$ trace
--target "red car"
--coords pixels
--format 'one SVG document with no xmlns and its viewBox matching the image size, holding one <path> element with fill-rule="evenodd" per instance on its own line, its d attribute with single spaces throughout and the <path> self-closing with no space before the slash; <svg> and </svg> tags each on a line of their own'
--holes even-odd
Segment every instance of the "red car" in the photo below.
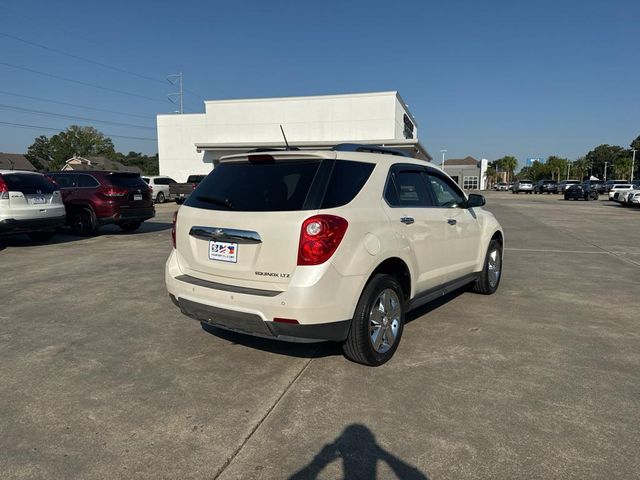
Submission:
<svg viewBox="0 0 640 480">
<path fill-rule="evenodd" d="M 156 216 L 150 189 L 138 174 L 126 172 L 96 171 L 78 172 L 66 171 L 51 173 L 47 175 L 59 186 L 67 214 L 67 223 L 77 235 L 86 236 L 95 234 L 100 226 L 108 224 L 116 224 L 123 230 L 127 232 L 137 230 L 144 221 Z"/>
</svg>

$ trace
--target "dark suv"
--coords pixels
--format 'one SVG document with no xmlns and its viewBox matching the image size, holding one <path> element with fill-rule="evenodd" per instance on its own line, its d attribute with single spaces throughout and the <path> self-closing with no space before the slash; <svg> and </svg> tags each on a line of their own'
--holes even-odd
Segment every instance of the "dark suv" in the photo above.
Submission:
<svg viewBox="0 0 640 480">
<path fill-rule="evenodd" d="M 534 189 L 534 193 L 539 194 L 545 193 L 549 194 L 552 193 L 557 194 L 558 183 L 554 180 L 540 180 L 535 184 Z"/>
<path fill-rule="evenodd" d="M 597 187 L 593 185 L 587 181 L 577 185 L 572 185 L 567 188 L 564 193 L 564 200 L 576 200 L 583 199 L 588 201 L 591 200 L 598 200 L 599 194 Z"/>
<path fill-rule="evenodd" d="M 48 175 L 60 188 L 67 215 L 67 221 L 76 235 L 85 236 L 95 234 L 100 226 L 108 224 L 115 224 L 125 231 L 134 231 L 146 220 L 154 217 L 155 211 L 149 187 L 138 174 L 125 172 L 93 171 L 89 172 L 53 172 Z"/>
</svg>

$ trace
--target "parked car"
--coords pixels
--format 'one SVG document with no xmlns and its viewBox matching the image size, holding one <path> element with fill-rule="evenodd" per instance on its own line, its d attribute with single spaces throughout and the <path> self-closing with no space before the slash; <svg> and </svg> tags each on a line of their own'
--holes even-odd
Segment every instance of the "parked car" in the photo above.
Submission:
<svg viewBox="0 0 640 480">
<path fill-rule="evenodd" d="M 173 249 L 166 264 L 165 279 L 170 297 L 183 313 L 199 321 L 233 331 L 282 340 L 341 342 L 344 354 L 353 361 L 368 365 L 379 365 L 390 359 L 399 345 L 407 311 L 470 283 L 478 293 L 491 294 L 498 288 L 502 271 L 503 231 L 493 215 L 483 209 L 484 197 L 473 193 L 467 196 L 449 176 L 428 162 L 388 153 L 387 149 L 349 145 L 329 151 L 275 151 L 228 156 L 212 171 L 174 216 Z"/>
<path fill-rule="evenodd" d="M 545 193 L 550 194 L 552 193 L 557 194 L 557 189 L 558 183 L 554 180 L 539 180 L 534 187 L 534 193 L 538 193 L 540 194 Z"/>
<path fill-rule="evenodd" d="M 124 231 L 130 232 L 138 229 L 144 221 L 153 217 L 155 213 L 151 191 L 139 174 L 126 172 L 99 171 L 81 172 L 65 171 L 48 174 L 59 186 L 67 213 L 67 221 L 76 235 L 87 236 L 95 234 L 100 226 L 108 224 L 116 224 Z"/>
<path fill-rule="evenodd" d="M 626 180 L 622 179 L 618 180 L 607 180 L 605 183 L 605 187 L 608 194 L 614 185 L 619 184 L 625 184 L 630 183 Z"/>
<path fill-rule="evenodd" d="M 563 194 L 564 194 L 566 189 L 572 185 L 577 185 L 581 183 L 579 180 L 563 180 L 559 182 L 558 183 L 557 188 L 557 192 Z"/>
<path fill-rule="evenodd" d="M 607 188 L 605 182 L 601 180 L 586 180 L 582 183 L 585 184 L 589 184 L 590 188 L 590 189 L 595 190 L 599 193 L 597 194 L 603 194 L 607 193 Z"/>
<path fill-rule="evenodd" d="M 33 241 L 47 241 L 55 234 L 55 230 L 65 224 L 65 209 L 60 192 L 56 185 L 43 175 L 39 173 L 8 170 L 0 170 L 0 236 L 19 234 L 27 234 Z"/>
<path fill-rule="evenodd" d="M 598 192 L 597 187 L 593 187 L 589 182 L 585 182 L 578 185 L 571 185 L 564 193 L 564 200 L 579 200 L 581 199 L 589 201 L 590 200 L 598 200 L 599 196 Z"/>
<path fill-rule="evenodd" d="M 163 203 L 167 200 L 172 200 L 170 192 L 170 185 L 178 183 L 170 177 L 166 176 L 143 176 L 142 179 L 150 188 L 152 197 L 156 203 Z"/>
<path fill-rule="evenodd" d="M 188 178 L 186 183 L 175 183 L 170 186 L 170 190 L 171 198 L 175 199 L 176 203 L 181 204 L 185 201 L 196 188 L 199 184 L 207 175 L 190 175 Z"/>
<path fill-rule="evenodd" d="M 529 180 L 519 180 L 514 183 L 512 190 L 513 194 L 518 194 L 521 192 L 527 193 L 531 194 L 533 191 L 533 182 Z"/>
<path fill-rule="evenodd" d="M 615 197 L 618 202 L 623 206 L 629 206 L 631 205 L 629 201 L 637 192 L 640 192 L 640 189 L 634 189 L 626 190 L 618 192 L 617 196 Z"/>
<path fill-rule="evenodd" d="M 505 182 L 499 182 L 494 185 L 494 189 L 497 191 L 508 191 L 509 189 L 509 184 Z"/>
<path fill-rule="evenodd" d="M 608 194 L 609 200 L 618 200 L 618 194 L 621 192 L 626 191 L 633 190 L 633 185 L 632 185 L 628 183 L 623 183 L 619 184 L 614 184 L 609 187 L 609 191 Z"/>
<path fill-rule="evenodd" d="M 627 200 L 626 205 L 637 208 L 640 207 L 640 189 L 636 189 L 631 191 L 627 194 Z"/>
</svg>

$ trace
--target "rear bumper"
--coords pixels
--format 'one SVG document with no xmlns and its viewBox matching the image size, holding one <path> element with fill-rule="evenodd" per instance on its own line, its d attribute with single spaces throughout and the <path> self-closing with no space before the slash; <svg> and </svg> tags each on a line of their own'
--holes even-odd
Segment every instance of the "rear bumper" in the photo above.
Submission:
<svg viewBox="0 0 640 480">
<path fill-rule="evenodd" d="M 155 208 L 152 206 L 150 207 L 123 210 L 112 215 L 104 217 L 98 217 L 97 220 L 100 225 L 115 224 L 125 221 L 144 221 L 154 217 L 155 215 Z"/>
<path fill-rule="evenodd" d="M 329 263 L 314 267 L 299 267 L 284 290 L 265 289 L 274 286 L 266 283 L 264 289 L 251 288 L 233 285 L 223 279 L 210 281 L 190 276 L 180 269 L 175 249 L 167 261 L 165 272 L 165 281 L 168 292 L 184 314 L 199 321 L 248 334 L 291 341 L 341 341 L 346 339 L 355 308 L 363 287 L 361 276 L 343 276 Z M 274 320 L 278 318 L 295 320 L 299 323 L 282 323 Z"/>
<path fill-rule="evenodd" d="M 65 225 L 65 215 L 51 218 L 21 219 L 23 220 L 9 219 L 0 220 L 0 235 L 4 235 L 26 233 L 42 231 L 51 231 L 56 229 Z"/>
<path fill-rule="evenodd" d="M 182 313 L 191 318 L 203 323 L 227 330 L 259 337 L 295 342 L 342 341 L 346 339 L 350 326 L 350 320 L 310 325 L 305 325 L 263 321 L 259 315 L 220 308 L 180 298 L 178 300 L 171 294 L 171 299 L 180 309 Z"/>
</svg>

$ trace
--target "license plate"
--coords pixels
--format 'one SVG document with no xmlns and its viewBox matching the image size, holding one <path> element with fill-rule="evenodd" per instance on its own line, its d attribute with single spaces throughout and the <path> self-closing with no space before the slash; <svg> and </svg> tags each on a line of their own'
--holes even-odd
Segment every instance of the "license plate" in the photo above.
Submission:
<svg viewBox="0 0 640 480">
<path fill-rule="evenodd" d="M 44 197 L 39 196 L 37 197 L 31 197 L 31 203 L 34 204 L 45 204 L 46 202 L 46 198 Z"/>
<path fill-rule="evenodd" d="M 233 243 L 214 241 L 209 241 L 209 259 L 214 260 L 235 263 L 237 262 L 238 245 L 237 243 Z"/>
<path fill-rule="evenodd" d="M 142 194 L 134 194 L 134 201 L 142 200 Z"/>
</svg>

